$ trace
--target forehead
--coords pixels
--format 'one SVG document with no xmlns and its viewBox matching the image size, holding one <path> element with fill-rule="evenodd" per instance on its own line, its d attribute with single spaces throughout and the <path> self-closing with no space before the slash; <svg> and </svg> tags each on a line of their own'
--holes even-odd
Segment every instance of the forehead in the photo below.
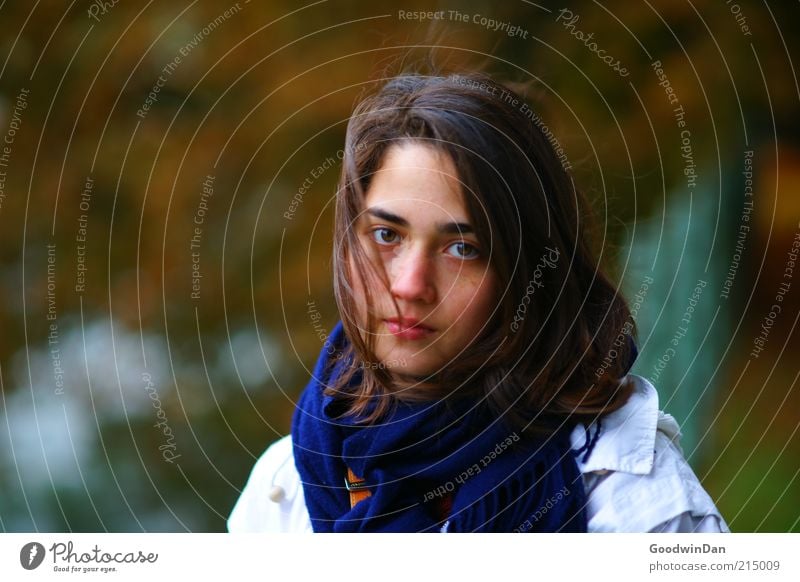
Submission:
<svg viewBox="0 0 800 582">
<path fill-rule="evenodd" d="M 393 145 L 386 151 L 381 164 L 371 180 L 366 195 L 365 204 L 367 208 L 374 206 L 390 207 L 412 213 L 419 218 L 447 215 L 453 220 L 468 222 L 468 212 L 464 202 L 462 186 L 455 165 L 448 154 L 429 145 L 410 142 L 399 145 Z"/>
</svg>

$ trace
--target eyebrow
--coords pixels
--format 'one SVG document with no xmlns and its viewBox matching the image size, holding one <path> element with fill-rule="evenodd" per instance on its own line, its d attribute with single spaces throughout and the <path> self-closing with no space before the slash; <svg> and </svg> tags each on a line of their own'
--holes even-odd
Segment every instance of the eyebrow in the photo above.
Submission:
<svg viewBox="0 0 800 582">
<path fill-rule="evenodd" d="M 375 217 L 398 225 L 407 228 L 410 226 L 409 221 L 400 216 L 385 210 L 378 207 L 370 207 L 365 211 L 369 214 Z M 436 225 L 437 231 L 443 234 L 467 234 L 474 233 L 473 227 L 467 223 L 459 222 L 451 222 L 447 223 L 439 223 Z"/>
</svg>

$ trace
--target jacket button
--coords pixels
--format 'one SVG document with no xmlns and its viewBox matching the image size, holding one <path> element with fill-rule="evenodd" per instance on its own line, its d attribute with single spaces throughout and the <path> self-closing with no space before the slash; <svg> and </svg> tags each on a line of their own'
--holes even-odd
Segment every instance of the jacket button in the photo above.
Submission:
<svg viewBox="0 0 800 582">
<path fill-rule="evenodd" d="M 269 492 L 268 497 L 272 502 L 279 503 L 285 498 L 285 492 L 283 488 L 277 485 L 273 486 Z"/>
</svg>

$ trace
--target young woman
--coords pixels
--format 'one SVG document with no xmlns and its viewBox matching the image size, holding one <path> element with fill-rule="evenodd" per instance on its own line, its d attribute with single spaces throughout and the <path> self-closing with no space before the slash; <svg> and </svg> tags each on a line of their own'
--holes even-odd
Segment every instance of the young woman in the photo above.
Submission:
<svg viewBox="0 0 800 582">
<path fill-rule="evenodd" d="M 310 382 L 298 401 L 291 434 L 272 445 L 259 460 L 228 521 L 229 531 L 365 532 L 728 531 L 724 521 L 681 454 L 678 425 L 659 409 L 656 390 L 644 379 L 627 373 L 636 356 L 634 323 L 623 298 L 599 268 L 586 242 L 586 207 L 537 118 L 519 95 L 481 75 L 432 77 L 398 76 L 358 106 L 349 122 L 335 217 L 334 290 L 341 317 L 322 350 Z"/>
</svg>

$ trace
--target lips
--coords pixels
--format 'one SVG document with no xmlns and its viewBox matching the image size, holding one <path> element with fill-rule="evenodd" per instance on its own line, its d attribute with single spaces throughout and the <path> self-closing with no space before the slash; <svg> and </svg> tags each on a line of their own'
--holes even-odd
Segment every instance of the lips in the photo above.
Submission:
<svg viewBox="0 0 800 582">
<path fill-rule="evenodd" d="M 424 338 L 434 333 L 434 329 L 419 323 L 419 320 L 412 318 L 390 318 L 385 320 L 389 332 L 400 339 L 415 340 Z"/>
</svg>

